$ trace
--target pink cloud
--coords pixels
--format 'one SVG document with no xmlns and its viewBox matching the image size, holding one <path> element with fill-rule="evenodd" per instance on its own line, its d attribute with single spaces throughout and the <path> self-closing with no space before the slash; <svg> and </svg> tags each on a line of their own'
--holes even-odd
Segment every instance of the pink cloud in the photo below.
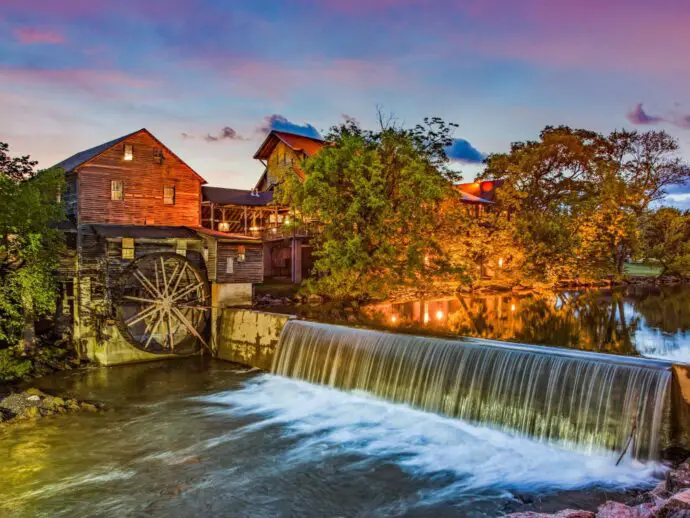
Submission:
<svg viewBox="0 0 690 518">
<path fill-rule="evenodd" d="M 19 43 L 26 44 L 61 44 L 65 42 L 64 36 L 59 32 L 52 30 L 47 30 L 30 27 L 22 27 L 14 30 L 14 36 Z"/>
<path fill-rule="evenodd" d="M 627 115 L 628 120 L 633 124 L 638 125 L 652 125 L 664 121 L 664 117 L 648 114 L 643 108 L 643 103 L 638 103 L 634 109 L 630 111 Z"/>
<path fill-rule="evenodd" d="M 186 63 L 189 67 L 195 67 L 219 76 L 224 84 L 230 83 L 236 94 L 265 96 L 275 100 L 288 100 L 295 92 L 316 88 L 345 88 L 349 91 L 359 91 L 379 87 L 395 87 L 400 89 L 414 83 L 413 79 L 404 77 L 395 65 L 389 62 L 352 59 L 327 60 L 314 58 L 300 60 L 294 63 L 260 58 L 253 59 L 219 54 L 214 55 L 206 54 Z"/>
<path fill-rule="evenodd" d="M 478 31 L 462 34 L 456 38 L 457 43 L 467 48 L 484 54 L 556 67 L 616 71 L 637 74 L 677 74 L 683 77 L 690 77 L 690 61 L 678 57 L 690 54 L 690 34 L 687 29 L 690 18 L 690 3 L 668 2 L 666 6 L 635 0 L 613 0 L 605 2 L 598 0 L 581 0 L 577 2 L 555 2 L 548 0 L 526 0 L 519 2 L 508 0 L 489 1 L 469 0 L 463 6 L 467 13 L 476 19 L 480 27 L 491 26 L 491 35 Z"/>
<path fill-rule="evenodd" d="M 36 68 L 0 67 L 0 83 L 20 87 L 33 86 L 46 87 L 63 86 L 71 88 L 79 88 L 96 94 L 109 95 L 117 94 L 123 90 L 138 89 L 143 89 L 152 85 L 154 81 L 144 78 L 137 77 L 118 70 L 102 70 L 78 68 L 62 69 L 40 69 Z"/>
</svg>

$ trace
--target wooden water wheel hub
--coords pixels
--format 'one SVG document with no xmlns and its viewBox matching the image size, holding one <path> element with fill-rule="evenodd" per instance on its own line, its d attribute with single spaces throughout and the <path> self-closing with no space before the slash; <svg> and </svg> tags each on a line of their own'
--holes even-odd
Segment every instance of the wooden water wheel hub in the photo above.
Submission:
<svg viewBox="0 0 690 518">
<path fill-rule="evenodd" d="M 118 323 L 125 336 L 135 347 L 148 352 L 162 354 L 168 353 L 189 354 L 197 350 L 199 344 L 206 345 L 204 334 L 210 311 L 210 290 L 204 274 L 185 257 L 174 253 L 161 252 L 144 256 L 136 260 L 123 271 L 116 290 L 115 305 Z"/>
</svg>

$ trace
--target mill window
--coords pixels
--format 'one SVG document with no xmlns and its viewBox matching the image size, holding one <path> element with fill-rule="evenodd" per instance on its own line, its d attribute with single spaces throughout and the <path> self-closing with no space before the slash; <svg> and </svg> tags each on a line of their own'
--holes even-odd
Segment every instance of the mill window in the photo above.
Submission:
<svg viewBox="0 0 690 518">
<path fill-rule="evenodd" d="M 122 238 L 121 244 L 122 248 L 122 259 L 134 259 L 134 249 L 135 251 L 134 242 L 134 238 Z"/>
<path fill-rule="evenodd" d="M 123 159 L 126 161 L 132 161 L 133 159 L 133 145 L 131 144 L 125 144 L 124 147 L 124 154 Z"/>
<path fill-rule="evenodd" d="M 123 180 L 111 180 L 111 200 L 115 201 L 119 201 L 123 200 Z"/>
<path fill-rule="evenodd" d="M 169 205 L 174 205 L 175 203 L 175 186 L 164 186 L 164 204 Z"/>
</svg>

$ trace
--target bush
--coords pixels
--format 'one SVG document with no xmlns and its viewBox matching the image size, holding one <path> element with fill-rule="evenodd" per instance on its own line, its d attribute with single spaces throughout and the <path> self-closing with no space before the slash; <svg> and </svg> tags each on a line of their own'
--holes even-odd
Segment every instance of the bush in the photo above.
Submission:
<svg viewBox="0 0 690 518">
<path fill-rule="evenodd" d="M 14 349 L 4 349 L 0 351 L 0 383 L 5 383 L 18 380 L 28 375 L 32 368 L 32 364 L 30 360 L 25 358 L 19 357 Z"/>
</svg>

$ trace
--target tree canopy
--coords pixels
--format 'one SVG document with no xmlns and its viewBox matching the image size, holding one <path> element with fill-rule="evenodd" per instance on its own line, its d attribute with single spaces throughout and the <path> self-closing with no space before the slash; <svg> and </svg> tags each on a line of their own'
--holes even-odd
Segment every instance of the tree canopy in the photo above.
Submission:
<svg viewBox="0 0 690 518">
<path fill-rule="evenodd" d="M 379 131 L 367 131 L 351 120 L 340 126 L 334 127 L 328 137 L 330 144 L 303 164 L 307 179 L 302 183 L 287 169 L 277 188 L 277 199 L 292 206 L 296 221 L 318 220 L 323 230 L 314 238 L 316 244 L 314 278 L 309 281 L 311 289 L 336 297 L 383 294 L 393 286 L 408 283 L 425 283 L 429 276 L 441 275 L 452 270 L 437 234 L 449 199 L 457 195 L 452 186 L 457 174 L 448 168 L 444 149 L 449 145 L 453 126 L 433 117 L 409 131 L 389 122 L 383 122 Z"/>
<path fill-rule="evenodd" d="M 0 345 L 5 347 L 17 344 L 26 325 L 36 319 L 54 312 L 57 295 L 57 289 L 54 275 L 62 243 L 62 235 L 55 225 L 65 217 L 59 197 L 64 186 L 64 174 L 61 169 L 35 170 L 36 163 L 28 157 L 10 157 L 8 145 L 0 142 Z"/>
</svg>

